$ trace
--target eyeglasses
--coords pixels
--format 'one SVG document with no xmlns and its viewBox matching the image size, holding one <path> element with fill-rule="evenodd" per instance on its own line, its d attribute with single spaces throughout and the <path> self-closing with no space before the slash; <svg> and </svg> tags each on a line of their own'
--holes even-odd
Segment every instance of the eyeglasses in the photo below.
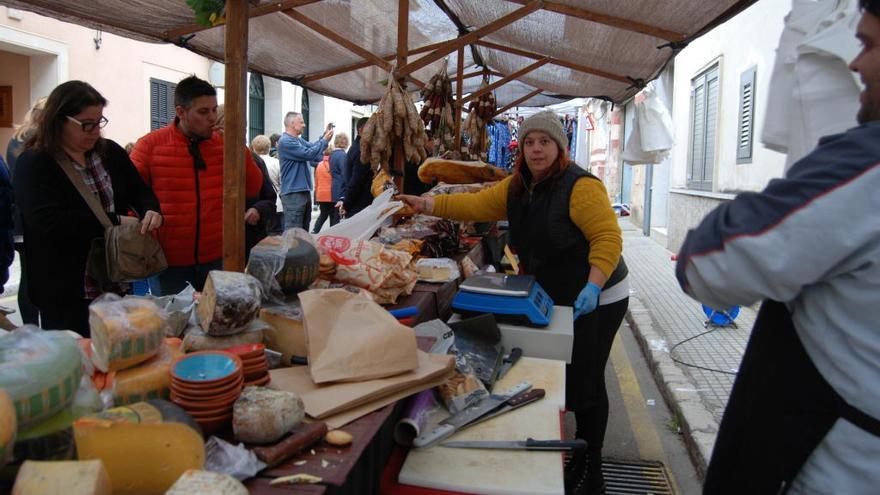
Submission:
<svg viewBox="0 0 880 495">
<path fill-rule="evenodd" d="M 107 118 L 103 116 L 96 122 L 82 122 L 71 116 L 65 117 L 72 122 L 80 126 L 83 132 L 91 132 L 97 128 L 104 128 L 109 122 Z"/>
</svg>

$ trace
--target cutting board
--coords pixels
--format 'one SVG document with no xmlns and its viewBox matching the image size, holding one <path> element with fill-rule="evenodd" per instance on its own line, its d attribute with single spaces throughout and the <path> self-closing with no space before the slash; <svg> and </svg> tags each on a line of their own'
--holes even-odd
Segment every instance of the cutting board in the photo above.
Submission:
<svg viewBox="0 0 880 495">
<path fill-rule="evenodd" d="M 545 398 L 540 402 L 554 404 L 561 410 L 565 408 L 565 361 L 530 357 L 522 357 L 501 380 L 497 380 L 493 388 L 493 393 L 501 393 L 524 381 L 530 382 L 533 388 L 545 389 Z"/>
<path fill-rule="evenodd" d="M 401 484 L 475 494 L 536 495 L 560 495 L 564 494 L 562 453 L 556 452 L 518 451 L 450 448 L 437 445 L 421 449 L 411 449 L 397 479 Z M 453 435 L 447 440 L 504 440 L 532 438 L 545 440 L 561 438 L 559 409 L 556 404 L 542 400 L 500 416 Z"/>
</svg>

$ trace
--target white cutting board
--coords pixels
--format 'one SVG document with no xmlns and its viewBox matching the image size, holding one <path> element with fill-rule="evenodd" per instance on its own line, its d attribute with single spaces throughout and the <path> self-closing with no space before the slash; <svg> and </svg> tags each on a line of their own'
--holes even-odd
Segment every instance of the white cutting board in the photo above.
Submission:
<svg viewBox="0 0 880 495">
<path fill-rule="evenodd" d="M 565 365 L 564 361 L 523 356 L 501 380 L 496 381 L 493 387 L 492 393 L 501 393 L 524 381 L 530 382 L 535 389 L 545 389 L 545 398 L 540 402 L 555 404 L 561 410 L 565 408 Z"/>
<path fill-rule="evenodd" d="M 560 495 L 564 494 L 562 452 L 548 452 L 448 448 L 438 445 L 421 449 L 411 449 L 397 479 L 402 484 L 474 494 L 541 495 Z M 523 440 L 529 437 L 542 440 L 561 439 L 561 429 L 559 408 L 556 404 L 542 400 L 507 413 L 453 435 L 448 440 Z"/>
</svg>

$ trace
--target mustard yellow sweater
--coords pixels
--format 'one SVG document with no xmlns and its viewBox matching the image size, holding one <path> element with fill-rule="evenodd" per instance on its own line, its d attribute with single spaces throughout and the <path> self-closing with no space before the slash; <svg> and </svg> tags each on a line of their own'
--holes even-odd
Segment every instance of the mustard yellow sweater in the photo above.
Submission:
<svg viewBox="0 0 880 495">
<path fill-rule="evenodd" d="M 589 264 L 597 267 L 606 277 L 610 277 L 617 265 L 622 252 L 622 233 L 617 221 L 617 216 L 612 208 L 605 188 L 601 181 L 584 177 L 577 181 L 573 189 L 570 200 L 569 214 L 571 219 L 583 233 L 590 245 Z M 486 222 L 507 219 L 507 197 L 511 176 L 491 187 L 476 193 L 464 193 L 435 196 L 434 215 L 458 220 Z"/>
</svg>

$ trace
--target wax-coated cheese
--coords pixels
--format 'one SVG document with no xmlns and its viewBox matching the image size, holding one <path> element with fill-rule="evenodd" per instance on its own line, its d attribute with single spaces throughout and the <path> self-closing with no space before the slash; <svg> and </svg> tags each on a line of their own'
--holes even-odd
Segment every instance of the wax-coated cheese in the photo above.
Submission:
<svg viewBox="0 0 880 495">
<path fill-rule="evenodd" d="M 11 495 L 112 495 L 113 491 L 111 481 L 103 464 L 100 460 L 75 461 L 29 461 L 24 462 L 19 471 Z"/>
<path fill-rule="evenodd" d="M 0 389 L 0 466 L 3 466 L 11 456 L 15 440 L 17 428 L 16 414 L 14 406 L 12 401 L 8 394 L 2 389 Z"/>
<path fill-rule="evenodd" d="M 118 300 L 110 300 L 92 303 L 89 308 L 92 345 L 92 360 L 98 369 L 105 372 L 126 369 L 149 359 L 157 353 L 164 340 L 166 325 L 162 310 L 151 301 L 145 299 L 130 298 Z"/>
<path fill-rule="evenodd" d="M 185 411 L 167 401 L 152 400 L 107 410 L 93 416 L 81 418 L 74 423 L 74 435 L 79 459 L 99 459 L 103 461 L 114 487 L 114 494 L 144 495 L 162 493 L 170 488 L 187 469 L 203 469 L 205 461 L 205 451 L 203 439 L 196 425 Z"/>
<path fill-rule="evenodd" d="M 166 495 L 247 495 L 248 491 L 243 484 L 234 478 L 228 475 L 216 472 L 197 470 L 188 470 L 183 474 L 165 494 Z"/>
</svg>

